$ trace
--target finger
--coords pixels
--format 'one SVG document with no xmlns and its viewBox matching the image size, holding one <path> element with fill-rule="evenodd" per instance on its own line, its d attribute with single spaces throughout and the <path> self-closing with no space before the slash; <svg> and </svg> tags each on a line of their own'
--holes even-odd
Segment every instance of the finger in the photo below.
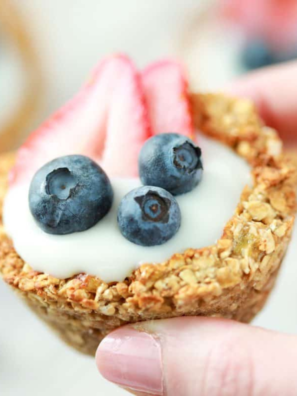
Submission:
<svg viewBox="0 0 297 396">
<path fill-rule="evenodd" d="M 255 102 L 262 117 L 268 125 L 278 130 L 283 137 L 289 141 L 293 140 L 297 141 L 297 62 L 291 62 L 280 66 L 267 68 L 249 75 L 233 83 L 227 90 L 232 95 L 251 98 Z"/>
<path fill-rule="evenodd" d="M 105 338 L 98 349 L 96 359 L 99 370 L 105 378 L 124 387 L 133 390 L 136 395 L 189 396 L 197 395 L 202 396 L 264 396 L 281 395 L 292 396 L 297 394 L 297 383 L 295 364 L 297 357 L 297 337 L 276 333 L 230 321 L 207 318 L 193 318 L 178 318 L 159 321 L 147 322 L 137 326 L 126 326 L 115 331 Z"/>
</svg>

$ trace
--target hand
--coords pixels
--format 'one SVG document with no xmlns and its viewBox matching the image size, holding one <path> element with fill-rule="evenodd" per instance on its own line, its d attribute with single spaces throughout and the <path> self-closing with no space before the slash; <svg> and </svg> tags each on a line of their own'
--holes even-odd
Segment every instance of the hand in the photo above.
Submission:
<svg viewBox="0 0 297 396">
<path fill-rule="evenodd" d="M 297 336 L 286 335 L 222 319 L 195 317 L 185 317 L 137 324 L 120 328 L 106 337 L 98 349 L 96 361 L 101 374 L 107 379 L 128 389 L 136 395 L 197 396 L 272 396 L 276 395 L 297 396 L 296 362 L 297 358 Z M 297 140 L 297 63 L 292 63 L 287 65 L 258 72 L 234 84 L 229 91 L 238 96 L 247 96 L 254 100 L 267 124 L 278 129 L 286 140 Z"/>
<path fill-rule="evenodd" d="M 297 61 L 285 64 L 282 66 L 266 68 L 261 71 L 255 72 L 233 83 L 227 90 L 230 95 L 246 97 L 252 99 L 255 103 L 261 116 L 267 125 L 274 128 L 279 132 L 286 143 L 297 143 Z"/>
</svg>

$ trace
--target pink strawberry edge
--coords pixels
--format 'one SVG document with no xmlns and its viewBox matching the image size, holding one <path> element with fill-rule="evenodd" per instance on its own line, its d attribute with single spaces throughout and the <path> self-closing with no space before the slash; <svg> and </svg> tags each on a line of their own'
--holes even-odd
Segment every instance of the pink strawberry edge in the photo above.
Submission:
<svg viewBox="0 0 297 396">
<path fill-rule="evenodd" d="M 142 80 L 144 80 L 147 76 L 152 74 L 163 69 L 165 71 L 173 67 L 178 71 L 180 78 L 179 82 L 180 82 L 181 101 L 184 105 L 185 114 L 185 119 L 186 135 L 194 140 L 195 135 L 194 130 L 194 121 L 193 112 L 190 99 L 188 78 L 187 80 L 185 68 L 183 64 L 173 59 L 164 59 L 153 63 L 147 66 L 142 72 Z M 147 97 L 146 99 L 148 105 L 149 105 Z"/>
</svg>

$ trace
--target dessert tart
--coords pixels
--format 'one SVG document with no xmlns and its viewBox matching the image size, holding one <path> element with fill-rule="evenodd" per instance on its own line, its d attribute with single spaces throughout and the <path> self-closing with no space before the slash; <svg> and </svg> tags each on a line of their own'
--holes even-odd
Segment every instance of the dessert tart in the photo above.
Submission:
<svg viewBox="0 0 297 396">
<path fill-rule="evenodd" d="M 289 243 L 293 227 L 296 205 L 296 167 L 283 153 L 281 141 L 276 131 L 265 126 L 249 100 L 229 98 L 220 94 L 196 94 L 188 92 L 186 77 L 180 65 L 172 61 L 158 62 L 140 73 L 126 56 L 119 55 L 105 59 L 79 94 L 30 136 L 18 152 L 1 156 L 0 164 L 0 199 L 3 217 L 0 242 L 0 271 L 4 280 L 28 303 L 30 307 L 70 345 L 82 352 L 93 355 L 101 339 L 117 327 L 133 322 L 190 315 L 221 317 L 249 322 L 263 306 L 272 288 Z"/>
</svg>

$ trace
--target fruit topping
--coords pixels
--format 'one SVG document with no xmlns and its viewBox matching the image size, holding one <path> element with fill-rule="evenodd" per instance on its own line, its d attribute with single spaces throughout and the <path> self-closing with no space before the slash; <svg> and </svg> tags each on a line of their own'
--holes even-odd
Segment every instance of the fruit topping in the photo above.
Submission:
<svg viewBox="0 0 297 396">
<path fill-rule="evenodd" d="M 32 133 L 18 152 L 15 166 L 11 174 L 10 181 L 11 185 L 25 181 L 29 182 L 35 173 L 41 166 L 57 157 L 74 154 L 86 155 L 102 165 L 110 176 L 137 176 L 137 164 L 139 152 L 144 142 L 149 136 L 149 124 L 139 75 L 134 65 L 126 56 L 119 55 L 110 57 L 102 61 L 94 72 L 90 80 L 72 100 L 58 111 L 36 131 Z"/>
<path fill-rule="evenodd" d="M 39 226 L 47 233 L 63 235 L 86 230 L 92 227 L 106 215 L 112 206 L 113 196 L 113 191 L 109 179 L 101 167 L 88 157 L 77 155 L 71 155 L 58 158 L 44 165 L 35 175 L 31 183 L 29 193 L 29 205 L 32 214 Z"/>
<path fill-rule="evenodd" d="M 154 136 L 145 143 L 141 151 L 139 158 L 139 172 L 141 180 L 144 185 L 148 185 L 160 187 L 168 191 L 174 195 L 178 195 L 186 193 L 190 191 L 198 185 L 202 178 L 203 168 L 201 156 L 201 149 L 195 145 L 193 141 L 182 135 L 174 133 L 167 133 Z"/>
<path fill-rule="evenodd" d="M 176 234 L 180 227 L 181 221 L 181 215 L 179 206 L 175 198 L 168 192 L 161 188 L 148 186 L 144 186 L 133 190 L 124 197 L 121 202 L 118 211 L 118 222 L 121 232 L 126 239 L 138 245 L 145 246 L 152 246 L 164 244 Z"/>
<path fill-rule="evenodd" d="M 181 65 L 175 61 L 165 60 L 151 65 L 144 70 L 142 74 L 142 81 L 153 135 L 173 131 L 178 131 L 186 136 L 193 137 L 194 131 L 194 127 L 189 98 L 187 77 Z"/>
<path fill-rule="evenodd" d="M 106 138 L 104 142 L 104 148 L 100 163 L 110 177 L 134 177 L 138 176 L 138 159 L 141 148 L 147 139 L 151 136 L 148 115 L 140 79 L 140 75 L 130 60 L 125 57 L 120 57 L 112 68 L 107 79 L 112 86 L 108 111 L 105 118 L 106 130 Z M 102 101 L 107 100 L 103 96 Z M 98 103 L 99 108 L 102 103 Z"/>
</svg>

